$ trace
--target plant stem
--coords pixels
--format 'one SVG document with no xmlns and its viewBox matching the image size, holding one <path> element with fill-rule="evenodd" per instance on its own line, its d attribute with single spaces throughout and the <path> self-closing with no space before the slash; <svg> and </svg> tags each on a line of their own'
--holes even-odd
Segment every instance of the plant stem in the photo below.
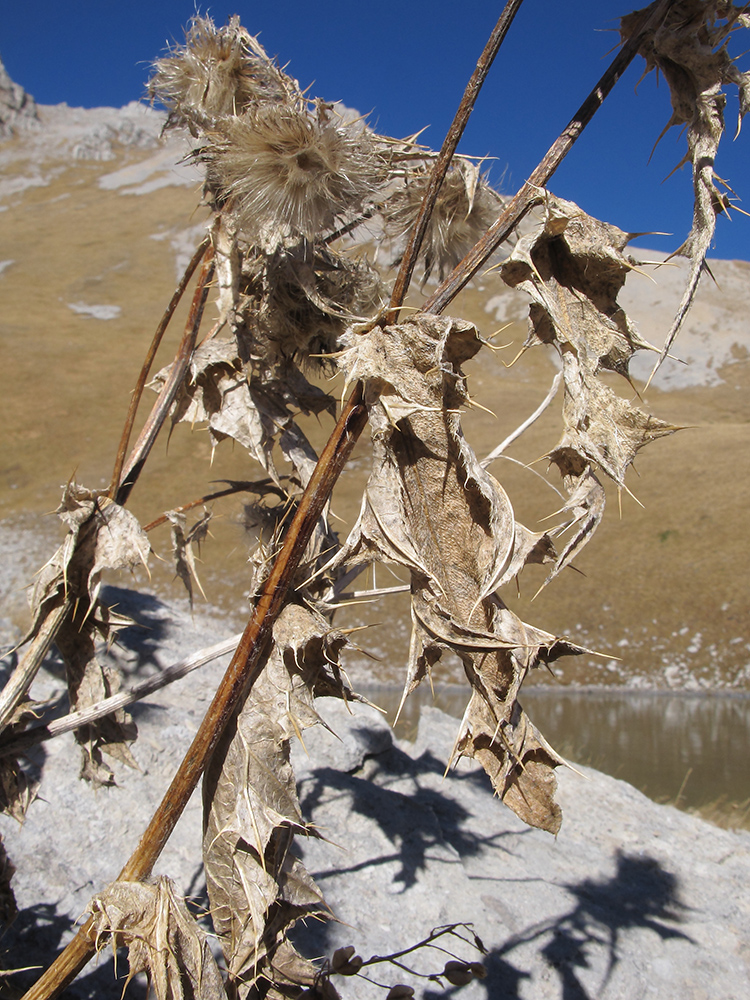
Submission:
<svg viewBox="0 0 750 1000">
<path fill-rule="evenodd" d="M 182 513 L 208 502 L 241 492 L 253 492 L 261 494 L 271 493 L 283 500 L 287 500 L 288 496 L 283 490 L 275 485 L 271 479 L 265 479 L 257 481 L 233 481 L 223 480 L 230 482 L 229 486 L 222 490 L 213 492 L 175 508 L 170 512 Z M 170 520 L 167 515 L 163 514 L 144 526 L 143 531 L 148 532 Z"/>
<path fill-rule="evenodd" d="M 166 381 L 146 423 L 143 428 L 120 477 L 114 500 L 121 505 L 125 504 L 162 427 L 171 406 L 182 383 L 193 352 L 208 293 L 208 288 L 214 269 L 214 249 L 210 246 L 204 252 L 202 269 L 194 295 L 182 340 Z"/>
<path fill-rule="evenodd" d="M 418 216 L 413 228 L 393 287 L 390 304 L 392 308 L 402 305 L 409 286 L 431 214 L 441 185 L 473 109 L 480 90 L 488 74 L 495 57 L 523 0 L 507 0 L 505 7 L 489 38 L 472 74 L 440 152 L 434 164 Z"/>
<path fill-rule="evenodd" d="M 114 499 L 119 486 L 124 462 L 138 407 L 157 351 L 167 327 L 196 268 L 210 245 L 210 237 L 206 237 L 196 250 L 188 265 L 156 330 L 131 397 L 130 403 L 118 449 L 108 495 Z"/>
<path fill-rule="evenodd" d="M 15 710 L 34 679 L 55 637 L 71 608 L 72 599 L 60 597 L 48 613 L 17 666 L 6 682 L 0 694 L 0 733 L 8 726 Z"/>
<path fill-rule="evenodd" d="M 207 663 L 235 650 L 242 634 L 238 634 L 202 650 L 192 656 L 175 663 L 130 689 L 118 692 L 83 710 L 71 712 L 46 724 L 36 726 L 4 741 L 0 737 L 0 758 L 22 754 L 35 745 L 89 724 L 137 701 L 181 678 Z"/>
<path fill-rule="evenodd" d="M 659 4 L 645 10 L 641 26 L 620 49 L 617 55 L 571 120 L 525 183 L 507 205 L 496 221 L 422 307 L 424 312 L 441 313 L 492 254 L 508 237 L 524 216 L 533 206 L 542 202 L 545 196 L 544 188 L 575 142 L 637 53 L 645 32 L 662 19 L 673 0 L 662 0 Z"/>
</svg>

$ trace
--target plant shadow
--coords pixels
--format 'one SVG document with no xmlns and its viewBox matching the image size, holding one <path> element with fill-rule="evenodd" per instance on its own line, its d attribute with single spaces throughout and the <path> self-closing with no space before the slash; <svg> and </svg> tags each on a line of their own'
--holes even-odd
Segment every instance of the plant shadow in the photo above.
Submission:
<svg viewBox="0 0 750 1000">
<path fill-rule="evenodd" d="M 0 938 L 0 964 L 5 974 L 0 977 L 0 1000 L 17 1000 L 36 982 L 42 971 L 48 967 L 75 930 L 75 925 L 68 914 L 58 913 L 56 904 L 38 904 L 20 911 L 11 925 Z M 125 952 L 118 954 L 117 964 L 110 951 L 99 956 L 60 996 L 69 1000 L 120 1000 L 127 972 Z M 146 1000 L 149 991 L 144 977 L 137 977 L 128 984 L 126 996 L 130 1000 Z M 21 971 L 12 972 L 15 967 Z"/>
<path fill-rule="evenodd" d="M 486 978 L 475 981 L 471 996 L 515 1000 L 530 994 L 542 968 L 557 976 L 559 1000 L 596 1000 L 606 988 L 623 955 L 628 936 L 648 929 L 664 942 L 693 940 L 678 927 L 686 908 L 680 900 L 678 877 L 653 858 L 620 852 L 613 857 L 613 873 L 558 885 L 570 899 L 570 907 L 546 916 L 503 941 L 492 942 L 483 958 L 468 946 L 461 946 L 460 960 L 484 962 Z M 330 807 L 331 798 L 345 801 L 351 812 L 374 822 L 394 849 L 347 866 L 331 866 L 312 873 L 325 893 L 326 881 L 364 869 L 390 869 L 394 903 L 400 893 L 419 886 L 420 874 L 429 866 L 446 860 L 435 848 L 446 843 L 462 858 L 486 857 L 489 870 L 502 871 L 497 852 L 512 853 L 517 849 L 518 837 L 532 833 L 527 829 L 485 834 L 476 832 L 476 819 L 461 802 L 467 800 L 459 790 L 449 794 L 425 783 L 425 776 L 444 773 L 444 763 L 428 751 L 416 760 L 394 747 L 370 759 L 366 775 L 347 774 L 329 767 L 314 768 L 300 783 L 300 798 L 305 816 Z M 307 956 L 329 956 L 341 941 L 334 924 L 312 921 L 293 930 L 294 945 Z M 409 954 L 408 965 L 427 975 L 440 974 L 446 957 L 427 948 Z M 461 988 L 428 981 L 418 995 L 425 1000 L 461 996 Z M 394 983 L 404 977 L 398 968 L 375 966 L 373 977 L 382 983 L 392 971 Z M 394 942 L 394 947 L 407 947 L 428 936 L 432 926 L 414 926 L 414 940 Z M 483 773 L 476 771 L 455 775 L 458 783 L 486 785 Z M 475 926 L 475 932 L 491 941 L 492 927 Z M 354 931 L 349 942 L 359 948 Z M 306 846 L 298 841 L 303 859 Z M 451 875 L 447 870 L 445 880 L 449 887 Z"/>
</svg>

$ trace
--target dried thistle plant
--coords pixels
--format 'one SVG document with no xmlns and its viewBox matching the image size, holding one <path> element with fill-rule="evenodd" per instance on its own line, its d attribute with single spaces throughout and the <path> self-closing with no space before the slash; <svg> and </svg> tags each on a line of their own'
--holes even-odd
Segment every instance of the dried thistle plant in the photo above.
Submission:
<svg viewBox="0 0 750 1000">
<path fill-rule="evenodd" d="M 117 685 L 96 660 L 96 638 L 119 624 L 99 600 L 100 571 L 145 562 L 151 543 L 120 501 L 135 485 L 156 434 L 166 420 L 206 423 L 214 446 L 229 437 L 247 450 L 268 478 L 236 486 L 259 496 L 254 611 L 223 682 L 169 791 L 120 877 L 90 903 L 92 918 L 28 997 L 45 1000 L 62 987 L 105 939 L 129 945 L 131 974 L 146 970 L 159 998 L 338 996 L 330 975 L 356 976 L 366 963 L 346 947 L 321 969 L 293 950 L 287 932 L 299 918 L 329 915 L 324 899 L 293 853 L 294 837 L 312 835 L 301 813 L 289 753 L 290 741 L 321 720 L 315 698 L 356 699 L 338 661 L 347 639 L 334 625 L 336 596 L 370 562 L 392 562 L 409 570 L 413 629 L 406 667 L 405 699 L 450 650 L 459 656 L 467 679 L 467 707 L 451 754 L 481 761 L 498 796 L 529 824 L 557 833 L 561 823 L 554 769 L 563 762 L 519 706 L 519 691 L 530 671 L 583 647 L 519 620 L 500 593 L 528 563 L 548 564 L 550 581 L 587 545 L 604 512 L 603 474 L 620 487 L 639 448 L 676 429 L 635 407 L 599 379 L 603 371 L 628 377 L 633 352 L 648 348 L 616 302 L 634 260 L 626 255 L 627 235 L 537 188 L 524 203 L 503 206 L 471 161 L 453 157 L 461 127 L 452 130 L 440 157 L 409 141 L 377 136 L 362 122 L 345 122 L 323 101 L 309 101 L 234 18 L 224 29 L 196 17 L 182 46 L 157 62 L 150 92 L 168 106 L 170 126 L 183 125 L 201 140 L 197 157 L 207 166 L 206 193 L 216 218 L 176 362 L 154 378 L 158 402 L 127 462 L 118 462 L 109 497 L 71 484 L 60 508 L 69 534 L 37 582 L 28 650 L 0 703 L 0 719 L 19 736 L 28 684 L 53 640 L 66 658 L 72 708 L 106 697 Z M 475 325 L 425 312 L 405 322 L 397 317 L 419 247 L 410 243 L 386 312 L 387 276 L 343 251 L 339 241 L 366 217 L 381 216 L 383 238 L 404 239 L 424 205 L 428 218 L 422 243 L 425 276 L 457 264 L 461 281 L 482 264 L 471 247 L 498 213 L 512 213 L 509 235 L 533 199 L 544 204 L 544 221 L 520 239 L 499 269 L 503 282 L 531 297 L 529 347 L 547 345 L 559 353 L 564 384 L 561 439 L 548 452 L 568 494 L 555 528 L 537 533 L 516 521 L 509 495 L 479 461 L 461 427 L 461 411 L 469 400 L 463 365 L 486 345 Z M 668 76 L 674 97 L 672 123 L 685 122 L 697 181 L 694 229 L 681 249 L 694 263 L 684 309 L 694 291 L 717 212 L 728 207 L 711 171 L 721 126 L 722 83 L 740 86 L 742 115 L 748 106 L 748 79 L 737 76 L 723 46 L 727 32 L 748 23 L 748 14 L 726 2 L 661 1 L 623 21 L 624 49 L 614 62 L 618 72 L 638 48 Z M 199 927 L 168 881 L 148 881 L 154 862 L 204 769 L 204 861 L 213 925 L 225 957 L 228 979 L 222 980 Z M 368 420 L 375 459 L 356 526 L 342 543 L 327 520 L 332 485 Z M 335 415 L 337 403 L 311 380 L 333 363 L 355 387 L 319 460 L 298 419 L 304 414 Z M 103 781 L 100 749 L 127 759 L 128 726 L 123 716 L 84 731 L 89 777 Z M 187 504 L 152 523 L 172 522 L 177 566 L 190 592 L 195 576 L 191 545 L 204 535 L 205 518 L 186 531 Z M 17 763 L 11 756 L 0 773 L 7 808 L 18 816 L 29 803 Z M 433 979 L 457 987 L 483 974 L 484 966 L 454 956 Z M 215 273 L 220 318 L 200 344 L 197 335 L 211 274 Z M 599 101 L 617 76 L 614 69 L 593 92 Z M 387 996 L 410 997 L 413 987 L 396 983 Z M 449 278 L 434 295 L 450 300 L 455 286 Z M 539 167 L 542 185 L 555 167 Z"/>
</svg>

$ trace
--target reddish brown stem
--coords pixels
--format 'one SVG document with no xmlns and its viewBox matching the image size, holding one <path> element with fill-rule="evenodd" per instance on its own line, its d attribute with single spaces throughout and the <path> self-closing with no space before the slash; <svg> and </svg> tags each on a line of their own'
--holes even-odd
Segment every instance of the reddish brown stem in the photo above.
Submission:
<svg viewBox="0 0 750 1000">
<path fill-rule="evenodd" d="M 544 200 L 544 188 L 575 142 L 637 53 L 645 33 L 661 20 L 674 0 L 663 0 L 658 5 L 644 10 L 642 23 L 621 48 L 612 62 L 576 113 L 523 186 L 511 200 L 496 221 L 422 307 L 424 312 L 441 313 L 492 254 L 508 237 L 530 208 Z"/>
<path fill-rule="evenodd" d="M 466 88 L 458 109 L 432 170 L 426 191 L 393 287 L 390 304 L 393 309 L 402 305 L 411 280 L 430 217 L 441 186 L 474 107 L 476 100 L 497 53 L 523 0 L 508 0 L 504 9 L 484 48 Z"/>
<path fill-rule="evenodd" d="M 130 403 L 118 449 L 108 495 L 113 499 L 119 486 L 126 453 L 139 404 L 156 354 L 168 325 L 196 268 L 210 244 L 210 238 L 206 237 L 196 250 L 188 265 L 156 330 L 131 397 Z"/>
<path fill-rule="evenodd" d="M 130 455 L 121 476 L 115 499 L 118 504 L 125 504 L 165 421 L 170 408 L 182 383 L 191 357 L 193 353 L 214 267 L 214 251 L 210 246 L 205 253 L 203 267 L 193 298 L 182 341 L 166 381 Z"/>
</svg>

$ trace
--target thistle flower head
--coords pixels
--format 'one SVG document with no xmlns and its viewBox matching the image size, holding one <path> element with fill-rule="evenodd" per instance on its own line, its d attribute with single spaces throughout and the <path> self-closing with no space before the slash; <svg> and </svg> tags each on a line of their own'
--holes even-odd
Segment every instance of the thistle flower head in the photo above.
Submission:
<svg viewBox="0 0 750 1000">
<path fill-rule="evenodd" d="M 186 125 L 196 135 L 198 128 L 220 116 L 241 113 L 254 103 L 266 101 L 277 102 L 300 96 L 296 82 L 282 72 L 267 55 L 258 41 L 241 26 L 238 17 L 233 17 L 227 25 L 217 29 L 211 18 L 196 16 L 187 27 L 185 44 L 172 49 L 169 54 L 154 63 L 154 73 L 149 83 L 150 99 L 161 101 L 169 111 L 168 126 Z"/>
<path fill-rule="evenodd" d="M 306 110 L 286 104 L 265 103 L 251 108 L 241 116 L 226 117 L 216 123 L 199 155 L 207 164 L 207 185 L 218 201 L 231 211 L 240 230 L 256 238 L 271 227 L 285 234 L 301 235 L 310 239 L 331 229 L 338 217 L 360 210 L 381 179 L 381 162 L 374 139 L 361 122 L 346 122 L 326 113 L 311 114 Z"/>
<path fill-rule="evenodd" d="M 427 227 L 422 247 L 422 255 L 426 280 L 436 265 L 441 281 L 447 269 L 451 269 L 460 261 L 497 217 L 501 199 L 479 173 L 479 167 L 468 160 L 457 158 L 445 176 Z M 429 166 L 421 166 L 407 174 L 405 183 L 390 196 L 381 208 L 385 220 L 386 232 L 391 238 L 399 240 L 407 236 L 417 218 L 430 176 Z"/>
</svg>

